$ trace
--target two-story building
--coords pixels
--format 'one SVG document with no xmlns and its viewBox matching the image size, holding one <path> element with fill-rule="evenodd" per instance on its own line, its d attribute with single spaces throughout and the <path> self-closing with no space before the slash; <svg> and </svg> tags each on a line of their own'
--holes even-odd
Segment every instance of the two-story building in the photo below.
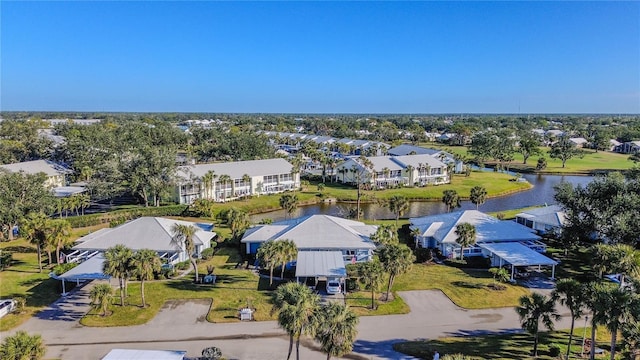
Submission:
<svg viewBox="0 0 640 360">
<path fill-rule="evenodd" d="M 32 161 L 0 165 L 1 168 L 11 172 L 23 172 L 26 174 L 33 174 L 44 173 L 47 177 L 44 185 L 50 188 L 63 187 L 67 184 L 66 176 L 72 172 L 63 166 L 46 160 L 34 160 Z"/>
</svg>

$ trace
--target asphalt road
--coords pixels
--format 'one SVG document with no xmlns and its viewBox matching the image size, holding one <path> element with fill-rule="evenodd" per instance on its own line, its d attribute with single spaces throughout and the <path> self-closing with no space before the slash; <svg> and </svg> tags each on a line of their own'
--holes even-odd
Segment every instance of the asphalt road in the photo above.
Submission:
<svg viewBox="0 0 640 360">
<path fill-rule="evenodd" d="M 146 324 L 137 326 L 101 328 L 85 327 L 77 322 L 88 310 L 88 293 L 93 284 L 88 284 L 56 302 L 10 333 L 20 330 L 41 334 L 47 345 L 47 358 L 73 359 L 101 359 L 112 348 L 186 350 L 189 357 L 199 356 L 203 348 L 217 345 L 228 359 L 253 360 L 285 359 L 288 348 L 288 338 L 275 322 L 249 322 L 220 324 L 208 323 L 205 319 L 210 303 L 202 300 L 189 301 L 183 300 L 166 303 L 156 317 Z M 441 291 L 412 291 L 399 293 L 412 310 L 406 315 L 372 316 L 361 317 L 354 352 L 344 359 L 412 359 L 392 350 L 392 344 L 399 341 L 436 338 L 443 336 L 470 335 L 491 332 L 520 332 L 519 320 L 513 308 L 468 310 L 457 307 Z M 301 341 L 300 351 L 302 359 L 319 360 L 326 358 L 312 341 Z M 569 328 L 568 316 L 564 316 L 556 328 Z M 568 310 L 560 309 L 561 315 L 568 315 Z"/>
</svg>

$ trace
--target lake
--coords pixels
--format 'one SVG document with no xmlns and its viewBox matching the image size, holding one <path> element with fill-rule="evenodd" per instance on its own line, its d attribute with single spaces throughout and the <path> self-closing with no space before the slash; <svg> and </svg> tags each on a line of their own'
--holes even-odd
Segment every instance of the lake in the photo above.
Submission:
<svg viewBox="0 0 640 360">
<path fill-rule="evenodd" d="M 594 178 L 590 176 L 539 175 L 531 174 L 525 174 L 522 176 L 533 185 L 532 189 L 510 195 L 489 199 L 478 209 L 484 212 L 496 212 L 538 205 L 554 204 L 554 186 L 563 182 L 584 186 Z M 292 214 L 293 218 L 317 214 L 324 214 L 345 217 L 349 209 L 357 205 L 348 203 L 327 204 L 323 203 L 300 207 Z M 402 217 L 415 217 L 438 214 L 446 212 L 446 207 L 441 201 L 421 201 L 410 203 L 410 208 Z M 386 207 L 375 204 L 361 204 L 365 219 L 393 219 L 394 215 Z M 265 218 L 269 218 L 275 221 L 285 220 L 286 215 L 283 209 L 251 216 L 252 222 L 256 223 Z M 468 201 L 463 201 L 461 210 L 475 209 L 475 205 Z"/>
</svg>

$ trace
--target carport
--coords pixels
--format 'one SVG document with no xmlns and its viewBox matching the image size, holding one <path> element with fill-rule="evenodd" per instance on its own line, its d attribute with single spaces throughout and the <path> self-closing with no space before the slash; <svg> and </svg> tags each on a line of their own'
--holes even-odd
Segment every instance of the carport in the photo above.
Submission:
<svg viewBox="0 0 640 360">
<path fill-rule="evenodd" d="M 505 263 L 511 264 L 511 280 L 514 281 L 515 266 L 552 266 L 552 274 L 551 278 L 555 279 L 555 268 L 557 262 L 530 248 L 518 242 L 507 242 L 505 243 L 477 243 L 478 246 L 489 252 L 492 259 L 492 265 L 501 267 Z"/>
<path fill-rule="evenodd" d="M 78 284 L 82 281 L 88 280 L 105 279 L 110 279 L 110 276 L 103 273 L 103 266 L 104 258 L 102 253 L 99 253 L 83 262 L 67 272 L 58 276 L 53 273 L 48 274 L 50 277 L 62 281 L 62 295 L 67 296 L 65 282 L 70 281 L 76 282 Z"/>
<path fill-rule="evenodd" d="M 331 277 L 343 279 L 346 277 L 346 270 L 342 252 L 338 251 L 300 251 L 298 253 L 296 265 L 296 279 L 299 283 L 300 278 L 314 278 L 317 285 L 318 277 Z"/>
</svg>

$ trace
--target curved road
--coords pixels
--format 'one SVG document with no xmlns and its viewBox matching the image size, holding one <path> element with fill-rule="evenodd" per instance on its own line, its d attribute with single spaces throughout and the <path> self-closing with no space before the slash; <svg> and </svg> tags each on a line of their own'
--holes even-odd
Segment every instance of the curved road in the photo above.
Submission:
<svg viewBox="0 0 640 360">
<path fill-rule="evenodd" d="M 88 310 L 88 293 L 93 284 L 88 284 L 59 300 L 16 329 L 41 334 L 48 347 L 46 358 L 75 359 L 101 359 L 111 348 L 187 350 L 187 356 L 198 357 L 204 347 L 218 346 L 227 359 L 254 360 L 273 360 L 285 358 L 288 347 L 288 338 L 273 321 L 218 324 L 208 323 L 205 319 L 210 303 L 201 301 L 179 301 L 167 303 L 154 319 L 144 325 L 125 327 L 95 328 L 82 326 L 77 322 Z M 354 352 L 345 358 L 352 359 L 412 359 L 392 350 L 392 344 L 399 341 L 436 338 L 443 336 L 470 335 L 488 332 L 509 332 L 520 331 L 519 320 L 513 308 L 468 310 L 457 307 L 441 291 L 411 291 L 399 293 L 412 310 L 406 315 L 371 316 L 361 317 Z M 300 348 L 302 359 L 327 359 L 312 341 L 302 341 Z M 559 309 L 564 318 L 557 324 L 557 328 L 569 328 L 568 309 Z"/>
</svg>

